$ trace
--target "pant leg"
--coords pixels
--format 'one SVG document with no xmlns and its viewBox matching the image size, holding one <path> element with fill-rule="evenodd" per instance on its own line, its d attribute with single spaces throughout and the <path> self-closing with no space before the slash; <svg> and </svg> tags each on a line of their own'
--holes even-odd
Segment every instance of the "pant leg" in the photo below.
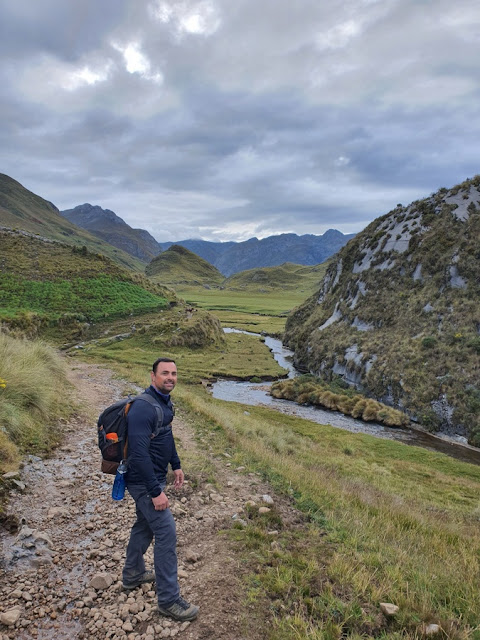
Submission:
<svg viewBox="0 0 480 640">
<path fill-rule="evenodd" d="M 144 487 L 138 487 L 132 486 L 129 490 L 136 503 L 136 521 L 132 527 L 126 553 L 126 558 L 122 575 L 124 583 L 133 583 L 141 578 L 145 572 L 145 568 L 144 555 L 152 541 L 153 537 L 153 532 L 148 522 L 139 508 L 137 500 L 141 493 L 145 493 Z"/>
<path fill-rule="evenodd" d="M 156 511 L 152 502 L 150 495 L 141 491 L 137 493 L 133 487 L 129 487 L 129 491 L 135 499 L 137 511 L 142 515 L 141 521 L 147 524 L 154 537 L 154 564 L 156 579 L 157 598 L 160 606 L 169 605 L 179 597 L 179 588 L 177 574 L 176 533 L 175 522 L 170 510 Z"/>
</svg>

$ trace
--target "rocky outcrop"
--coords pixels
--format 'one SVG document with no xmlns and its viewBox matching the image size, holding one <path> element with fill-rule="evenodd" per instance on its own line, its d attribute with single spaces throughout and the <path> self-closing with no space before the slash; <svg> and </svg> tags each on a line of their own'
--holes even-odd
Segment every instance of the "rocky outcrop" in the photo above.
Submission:
<svg viewBox="0 0 480 640">
<path fill-rule="evenodd" d="M 478 301 L 480 293 L 480 175 L 451 189 L 442 189 L 425 199 L 395 209 L 374 221 L 343 248 L 330 265 L 317 293 L 295 312 L 286 323 L 285 344 L 294 349 L 296 365 L 324 378 L 339 375 L 350 384 L 360 387 L 377 399 L 408 411 L 412 418 L 429 428 L 467 435 L 471 443 L 480 445 L 480 437 L 478 355 L 480 351 L 480 325 L 478 317 Z"/>
</svg>

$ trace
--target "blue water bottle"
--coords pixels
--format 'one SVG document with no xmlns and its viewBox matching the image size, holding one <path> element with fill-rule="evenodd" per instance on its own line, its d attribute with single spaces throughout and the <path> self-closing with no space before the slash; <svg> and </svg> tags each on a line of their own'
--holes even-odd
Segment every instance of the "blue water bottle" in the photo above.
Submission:
<svg viewBox="0 0 480 640">
<path fill-rule="evenodd" d="M 125 474 L 127 470 L 127 467 L 124 461 L 121 461 L 117 469 L 113 486 L 112 491 L 112 499 L 118 501 L 123 499 L 125 494 Z"/>
</svg>

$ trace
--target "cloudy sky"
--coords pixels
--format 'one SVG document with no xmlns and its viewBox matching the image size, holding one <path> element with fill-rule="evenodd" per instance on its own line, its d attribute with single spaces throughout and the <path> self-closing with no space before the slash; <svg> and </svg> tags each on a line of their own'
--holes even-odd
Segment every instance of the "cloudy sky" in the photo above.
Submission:
<svg viewBox="0 0 480 640">
<path fill-rule="evenodd" d="M 380 214 L 480 173 L 480 6 L 477 0 L 131 0 L 0 0 L 0 170 L 64 210 L 86 202 L 111 209 L 132 226 L 147 229 L 160 241 L 194 238 L 237 241 L 288 232 L 321 234 L 331 227 L 346 233 L 359 231 Z"/>
</svg>

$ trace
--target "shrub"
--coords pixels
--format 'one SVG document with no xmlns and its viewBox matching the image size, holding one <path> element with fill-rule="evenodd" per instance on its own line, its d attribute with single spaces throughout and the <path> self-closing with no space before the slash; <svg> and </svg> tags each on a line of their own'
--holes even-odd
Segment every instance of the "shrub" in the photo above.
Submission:
<svg viewBox="0 0 480 640">
<path fill-rule="evenodd" d="M 16 339 L 0 333 L 0 377 L 3 381 L 0 391 L 0 425 L 2 425 L 2 435 L 0 441 L 0 467 L 8 467 L 17 457 L 19 452 L 35 453 L 47 451 L 60 440 L 56 422 L 59 417 L 67 413 L 71 404 L 68 399 L 68 387 L 64 363 L 54 350 L 42 342 Z"/>
<path fill-rule="evenodd" d="M 479 354 L 480 354 L 480 337 L 476 337 L 469 339 L 467 342 L 467 347 L 471 349 L 475 352 Z"/>
</svg>

